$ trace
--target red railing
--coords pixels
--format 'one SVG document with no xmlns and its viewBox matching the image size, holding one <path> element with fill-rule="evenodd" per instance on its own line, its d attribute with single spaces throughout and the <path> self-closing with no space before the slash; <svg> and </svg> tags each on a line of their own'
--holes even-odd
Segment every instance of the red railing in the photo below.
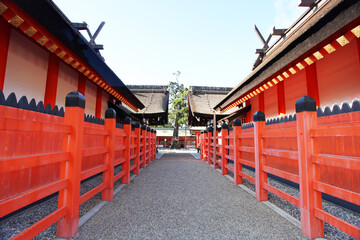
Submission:
<svg viewBox="0 0 360 240">
<path fill-rule="evenodd" d="M 66 98 L 66 104 L 64 117 L 51 115 L 44 113 L 44 108 L 31 102 L 29 105 L 24 97 L 17 103 L 14 93 L 5 100 L 0 90 L 0 130 L 1 134 L 0 143 L 0 218 L 55 193 L 59 193 L 58 198 L 58 209 L 11 239 L 31 239 L 53 224 L 57 222 L 57 236 L 63 238 L 71 238 L 77 233 L 79 220 L 79 206 L 97 194 L 101 192 L 103 201 L 111 201 L 113 197 L 113 190 L 114 182 L 121 179 L 124 184 L 129 184 L 131 170 L 135 174 L 139 174 L 140 168 L 145 168 L 156 156 L 155 131 L 145 126 L 140 128 L 140 124 L 136 123 L 132 127 L 130 118 L 125 118 L 125 125 L 116 124 L 116 112 L 112 109 L 107 109 L 104 125 L 84 121 L 84 113 L 85 99 L 79 92 L 72 92 Z M 100 173 L 103 177 L 101 184 L 80 196 L 80 182 Z M 122 171 L 115 175 L 113 170 L 122 163 Z M 45 112 L 57 111 L 53 110 L 47 106 Z"/>
<path fill-rule="evenodd" d="M 352 109 L 345 103 L 342 109 L 335 105 L 333 112 L 325 109 L 329 114 L 323 114 L 319 111 L 317 116 L 315 99 L 304 97 L 298 100 L 296 104 L 296 116 L 291 116 L 286 121 L 274 120 L 275 124 L 265 124 L 265 116 L 261 111 L 254 114 L 254 123 L 246 124 L 241 126 L 240 120 L 235 119 L 233 129 L 228 129 L 226 124 L 222 124 L 220 152 L 221 158 L 222 174 L 228 174 L 229 169 L 234 175 L 235 184 L 241 184 L 243 177 L 256 184 L 256 200 L 263 201 L 267 200 L 269 191 L 300 208 L 302 232 L 311 238 L 324 236 L 323 221 L 356 238 L 360 239 L 360 228 L 334 216 L 322 209 L 322 192 L 360 206 L 360 111 L 359 102 L 354 101 Z M 268 183 L 268 173 L 300 185 L 300 198 L 295 197 L 273 186 Z M 203 141 L 201 145 L 203 154 L 203 159 L 206 160 L 206 148 L 211 140 L 213 128 L 203 132 L 201 137 Z M 255 178 L 242 171 L 243 165 L 255 168 Z M 229 165 L 229 160 L 234 161 L 234 166 Z M 213 143 L 212 148 L 217 148 Z M 214 161 L 206 161 L 210 164 Z"/>
</svg>

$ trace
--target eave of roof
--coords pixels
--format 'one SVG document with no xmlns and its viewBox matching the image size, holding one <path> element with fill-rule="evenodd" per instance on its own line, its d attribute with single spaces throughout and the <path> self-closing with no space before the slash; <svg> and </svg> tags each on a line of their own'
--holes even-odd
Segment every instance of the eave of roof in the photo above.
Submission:
<svg viewBox="0 0 360 240">
<path fill-rule="evenodd" d="M 90 67 L 111 86 L 117 89 L 118 92 L 137 108 L 142 110 L 143 105 L 117 76 L 107 65 L 94 51 L 89 45 L 85 38 L 76 30 L 73 27 L 68 19 L 54 3 L 50 0 L 34 0 L 30 1 L 26 0 L 10 0 L 6 2 L 10 5 L 13 2 L 23 10 L 23 14 L 25 14 L 30 18 L 35 20 L 43 27 L 54 37 L 64 45 L 68 49 Z"/>
<path fill-rule="evenodd" d="M 356 26 L 356 22 L 359 22 L 360 2 L 356 0 L 334 0 L 328 2 L 317 14 L 317 16 L 309 20 L 298 30 L 281 44 L 279 48 L 275 50 L 253 71 L 241 82 L 226 95 L 214 108 L 217 110 L 222 109 L 236 101 L 236 99 L 249 91 L 267 79 L 271 79 L 275 75 L 283 69 L 296 63 L 300 59 L 304 58 L 312 49 L 316 49 L 327 41 L 329 41 L 329 37 L 335 34 L 343 27 L 349 24 Z"/>
</svg>

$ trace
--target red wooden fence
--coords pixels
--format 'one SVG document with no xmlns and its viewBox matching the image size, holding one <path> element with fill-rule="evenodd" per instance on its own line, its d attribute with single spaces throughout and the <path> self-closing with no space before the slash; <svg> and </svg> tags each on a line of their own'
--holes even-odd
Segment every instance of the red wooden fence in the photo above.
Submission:
<svg viewBox="0 0 360 240">
<path fill-rule="evenodd" d="M 9 95 L 6 101 L 0 89 L 0 92 L 0 217 L 5 216 L 19 209 L 58 192 L 58 209 L 49 215 L 17 235 L 12 239 L 31 239 L 53 224 L 57 222 L 57 237 L 70 238 L 78 232 L 79 212 L 79 206 L 97 194 L 101 192 L 103 201 L 111 201 L 113 197 L 113 190 L 114 182 L 121 179 L 122 183 L 128 184 L 130 179 L 130 173 L 139 174 L 140 168 L 145 168 L 156 156 L 156 132 L 148 127 L 136 123 L 132 127 L 130 118 L 125 118 L 124 125 L 116 124 L 116 112 L 111 108 L 106 111 L 104 125 L 88 122 L 84 122 L 84 115 L 85 99 L 79 92 L 73 92 L 67 95 L 65 113 L 56 107 L 52 110 L 49 105 L 44 109 L 41 101 L 37 106 L 34 99 L 28 104 L 26 97 L 21 98 L 18 103 L 14 94 Z M 102 172 L 102 183 L 88 192 L 80 195 L 80 185 L 82 181 Z M 114 168 L 122 164 L 122 171 L 115 175 Z"/>
<path fill-rule="evenodd" d="M 243 177 L 256 184 L 256 200 L 263 201 L 267 200 L 269 191 L 300 208 L 301 214 L 301 224 L 302 232 L 311 238 L 324 237 L 323 221 L 360 240 L 360 228 L 334 216 L 322 209 L 322 192 L 360 206 L 360 103 L 354 100 L 352 109 L 346 102 L 341 109 L 336 104 L 332 111 L 327 107 L 324 114 L 321 109 L 316 112 L 316 103 L 314 99 L 306 96 L 299 99 L 296 103 L 296 115 L 265 122 L 265 114 L 259 111 L 254 114 L 254 123 L 246 124 L 241 126 L 240 120 L 236 119 L 233 125 L 233 129 L 228 129 L 227 124 L 222 125 L 221 134 L 216 137 L 222 139 L 218 144 L 219 148 L 213 144 L 214 140 L 212 127 L 202 133 L 201 151 L 203 159 L 210 164 L 218 163 L 222 168 L 222 174 L 228 174 L 228 169 L 234 173 L 234 182 L 241 185 Z M 295 197 L 269 184 L 267 177 L 268 173 L 299 184 L 300 188 L 300 198 Z M 255 168 L 255 177 L 250 176 L 242 171 L 242 164 Z M 209 146 L 213 149 L 219 149 L 220 162 L 209 150 Z M 229 160 L 235 161 L 233 166 L 229 165 Z"/>
</svg>

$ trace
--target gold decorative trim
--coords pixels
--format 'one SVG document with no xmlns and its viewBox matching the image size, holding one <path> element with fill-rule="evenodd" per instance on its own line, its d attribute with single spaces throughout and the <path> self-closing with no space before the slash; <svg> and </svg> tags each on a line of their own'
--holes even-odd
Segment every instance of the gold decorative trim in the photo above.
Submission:
<svg viewBox="0 0 360 240">
<path fill-rule="evenodd" d="M 54 51 L 58 49 L 58 46 L 56 44 L 52 44 L 48 49 L 49 51 L 53 53 Z"/>
<path fill-rule="evenodd" d="M 77 68 L 80 64 L 80 63 L 76 61 L 72 66 L 73 68 Z"/>
<path fill-rule="evenodd" d="M 7 22 L 11 23 L 10 24 L 17 28 L 24 22 L 24 18 L 23 20 L 20 16 L 16 15 L 15 16 Z"/>
<path fill-rule="evenodd" d="M 44 46 L 49 40 L 47 37 L 43 36 L 41 38 L 36 41 L 41 45 Z"/>
<path fill-rule="evenodd" d="M 317 52 L 316 52 L 313 54 L 316 59 L 319 60 L 324 57 L 323 56 L 318 50 Z"/>
<path fill-rule="evenodd" d="M 292 67 L 288 70 L 293 74 L 297 73 L 296 72 L 296 70 Z"/>
<path fill-rule="evenodd" d="M 88 76 L 90 72 L 91 71 L 87 70 L 83 73 L 85 76 Z"/>
<path fill-rule="evenodd" d="M 77 70 L 82 73 L 85 69 L 85 67 L 83 65 L 82 67 Z"/>
<path fill-rule="evenodd" d="M 62 50 L 61 52 L 57 54 L 58 57 L 62 59 L 66 54 L 66 52 Z"/>
<path fill-rule="evenodd" d="M 286 72 L 281 73 L 286 77 L 284 78 L 289 78 L 290 77 L 288 73 Z"/>
<path fill-rule="evenodd" d="M 331 44 L 327 44 L 329 45 L 324 46 L 324 49 L 330 54 L 336 50 Z"/>
<path fill-rule="evenodd" d="M 74 59 L 72 57 L 70 57 L 66 60 L 64 61 L 68 64 L 70 64 Z"/>
<path fill-rule="evenodd" d="M 308 57 L 303 60 L 309 65 L 313 64 L 314 62 Z"/>
<path fill-rule="evenodd" d="M 1 15 L 9 8 L 7 6 L 0 1 L 0 15 Z"/>
<path fill-rule="evenodd" d="M 24 31 L 24 32 L 27 36 L 32 37 L 35 33 L 39 32 L 32 26 L 29 27 L 29 28 Z"/>
<path fill-rule="evenodd" d="M 297 63 L 296 65 L 300 70 L 304 69 L 304 67 L 301 63 Z"/>
<path fill-rule="evenodd" d="M 336 39 L 336 41 L 342 46 L 344 46 L 349 43 L 348 38 L 347 40 L 345 36 L 342 36 Z"/>
<path fill-rule="evenodd" d="M 358 25 L 358 26 L 352 29 L 351 31 L 358 39 L 360 36 L 360 25 Z"/>
</svg>

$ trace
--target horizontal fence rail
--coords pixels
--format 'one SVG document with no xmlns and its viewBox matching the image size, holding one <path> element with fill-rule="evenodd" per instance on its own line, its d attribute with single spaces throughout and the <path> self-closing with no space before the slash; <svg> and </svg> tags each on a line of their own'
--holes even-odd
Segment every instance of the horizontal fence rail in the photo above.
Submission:
<svg viewBox="0 0 360 240">
<path fill-rule="evenodd" d="M 259 111 L 254 114 L 254 122 L 242 125 L 240 119 L 235 119 L 231 128 L 225 122 L 221 126 L 221 131 L 216 131 L 211 127 L 201 133 L 201 159 L 217 168 L 221 167 L 222 174 L 226 175 L 231 171 L 234 175 L 234 184 L 242 184 L 244 178 L 254 183 L 256 188 L 256 198 L 260 201 L 268 201 L 268 191 L 300 208 L 302 232 L 310 238 L 324 237 L 323 221 L 360 240 L 360 228 L 349 223 L 327 212 L 322 209 L 322 193 L 326 194 L 356 205 L 360 205 L 360 103 L 357 99 L 353 101 L 352 107 L 345 102 L 341 108 L 335 104 L 332 112 L 327 106 L 324 112 L 321 108 L 317 109 L 315 99 L 306 96 L 299 99 L 296 103 L 296 115 L 290 115 L 275 119 L 265 120 L 265 114 Z M 299 199 L 269 184 L 268 180 L 268 176 L 280 179 L 299 186 L 300 194 Z M 251 176 L 243 172 L 243 167 L 255 169 L 255 176 Z"/>
<path fill-rule="evenodd" d="M 84 115 L 85 99 L 79 92 L 73 92 L 67 95 L 65 110 L 56 106 L 53 108 L 48 104 L 45 108 L 42 102 L 36 103 L 33 98 L 29 103 L 24 96 L 18 102 L 13 92 L 6 99 L 0 90 L 0 191 L 0 218 L 49 196 L 58 193 L 58 209 L 15 236 L 11 239 L 31 239 L 55 223 L 57 223 L 57 237 L 64 238 L 71 238 L 78 232 L 79 216 L 79 206 L 99 193 L 103 201 L 109 201 L 113 200 L 114 184 L 120 178 L 123 184 L 129 184 L 131 172 L 137 175 L 139 171 L 156 158 L 156 131 L 145 125 L 141 126 L 139 122 L 132 122 L 131 118 L 125 117 L 124 125 L 116 123 L 116 112 L 110 108 L 105 112 L 105 119 L 98 119 L 88 115 Z M 81 181 L 88 179 L 98 174 L 102 174 L 102 183 L 89 191 L 80 195 Z M 115 167 L 121 167 L 121 171 L 115 175 Z"/>
</svg>

